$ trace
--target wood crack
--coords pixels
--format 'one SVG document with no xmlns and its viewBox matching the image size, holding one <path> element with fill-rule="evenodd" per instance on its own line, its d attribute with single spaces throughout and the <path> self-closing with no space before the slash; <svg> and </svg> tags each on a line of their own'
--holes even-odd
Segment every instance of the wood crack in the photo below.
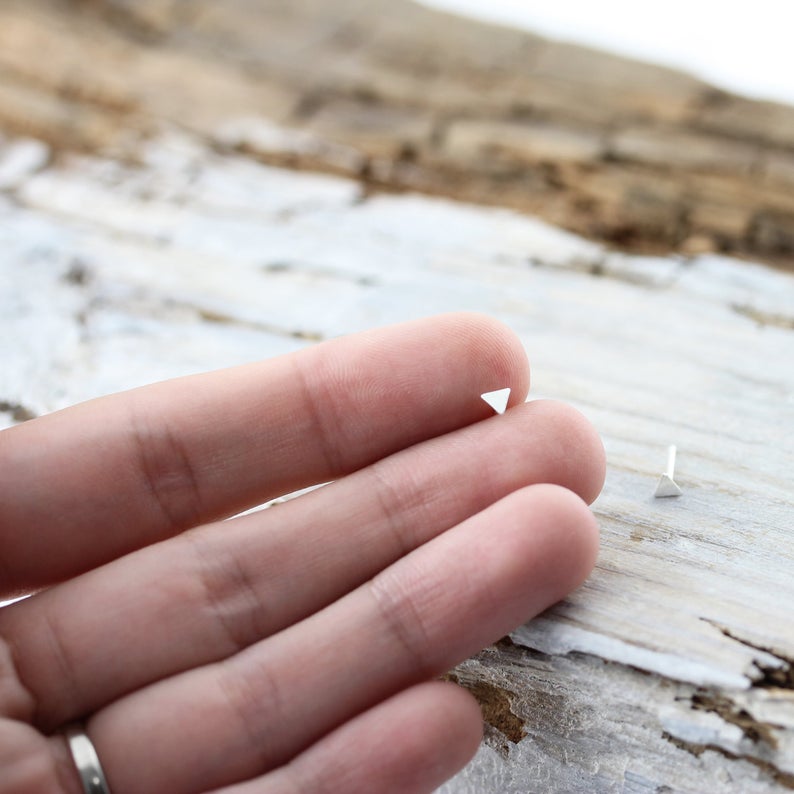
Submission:
<svg viewBox="0 0 794 794">
<path fill-rule="evenodd" d="M 36 412 L 24 405 L 14 401 L 0 400 L 0 412 L 5 413 L 10 413 L 12 418 L 16 422 L 22 422 L 37 418 Z"/>
<path fill-rule="evenodd" d="M 444 678 L 465 688 L 475 697 L 481 707 L 485 723 L 495 729 L 511 743 L 516 744 L 526 735 L 525 722 L 511 710 L 511 693 L 487 681 L 479 679 L 475 680 L 452 673 L 448 673 Z"/>
<path fill-rule="evenodd" d="M 794 316 L 764 311 L 750 305 L 742 304 L 732 304 L 731 307 L 733 311 L 754 321 L 761 327 L 775 327 L 787 330 L 794 330 Z"/>
<path fill-rule="evenodd" d="M 781 664 L 777 665 L 768 664 L 759 659 L 754 659 L 753 664 L 760 674 L 752 681 L 752 688 L 776 688 L 794 691 L 794 658 L 787 655 L 775 649 L 759 645 L 741 637 L 735 632 L 715 621 L 705 618 L 700 618 L 721 632 L 726 637 L 747 647 L 778 660 Z"/>
<path fill-rule="evenodd" d="M 287 329 L 271 324 L 239 318 L 222 312 L 206 309 L 188 304 L 180 304 L 180 308 L 188 308 L 194 310 L 202 321 L 252 330 L 262 331 L 272 334 L 305 341 L 318 342 L 324 339 L 323 334 L 316 331 L 301 329 Z"/>
<path fill-rule="evenodd" d="M 701 744 L 680 739 L 667 732 L 662 733 L 663 738 L 678 748 L 698 758 L 706 751 L 712 751 L 719 754 L 732 761 L 744 761 L 756 767 L 770 777 L 775 783 L 788 789 L 794 790 L 794 774 L 783 771 L 771 762 L 747 755 L 736 754 L 718 745 L 710 744 Z"/>
<path fill-rule="evenodd" d="M 681 703 L 688 704 L 693 711 L 708 712 L 714 714 L 727 724 L 737 727 L 741 732 L 743 739 L 750 743 L 747 752 L 737 753 L 715 742 L 699 742 L 683 739 L 666 730 L 661 733 L 668 742 L 698 757 L 709 749 L 735 761 L 747 761 L 762 770 L 778 784 L 794 789 L 794 774 L 779 767 L 775 761 L 776 756 L 786 757 L 786 751 L 781 745 L 779 737 L 786 727 L 758 719 L 749 710 L 725 693 L 709 688 L 697 688 L 675 699 Z M 706 622 L 711 623 L 728 637 L 781 662 L 781 667 L 775 667 L 758 659 L 753 662 L 763 675 L 751 684 L 751 688 L 776 688 L 790 690 L 792 682 L 791 660 L 777 652 L 759 646 L 735 636 L 728 630 L 707 619 L 701 618 Z M 665 680 L 665 676 L 613 660 L 605 660 L 591 654 L 573 652 L 562 656 L 591 656 L 616 667 L 623 667 L 659 680 Z M 522 644 L 511 641 L 511 645 L 535 657 L 543 656 L 540 652 Z"/>
<path fill-rule="evenodd" d="M 710 712 L 718 715 L 722 720 L 739 728 L 745 737 L 755 744 L 765 744 L 774 749 L 778 749 L 778 742 L 773 732 L 772 725 L 756 720 L 747 710 L 740 707 L 728 696 L 709 691 L 703 690 L 692 696 L 691 705 L 694 710 Z"/>
</svg>

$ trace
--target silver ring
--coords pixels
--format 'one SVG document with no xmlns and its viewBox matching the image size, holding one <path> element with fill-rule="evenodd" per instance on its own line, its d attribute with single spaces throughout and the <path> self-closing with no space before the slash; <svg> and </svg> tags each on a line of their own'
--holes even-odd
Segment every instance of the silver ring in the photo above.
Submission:
<svg viewBox="0 0 794 794">
<path fill-rule="evenodd" d="M 82 724 L 76 723 L 65 727 L 64 734 L 82 783 L 85 794 L 111 794 L 96 751 Z"/>
</svg>

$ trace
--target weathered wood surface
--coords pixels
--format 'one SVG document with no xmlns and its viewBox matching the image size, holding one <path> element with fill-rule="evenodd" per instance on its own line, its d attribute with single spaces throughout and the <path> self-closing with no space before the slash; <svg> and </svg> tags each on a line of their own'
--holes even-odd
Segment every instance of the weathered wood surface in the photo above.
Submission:
<svg viewBox="0 0 794 794">
<path fill-rule="evenodd" d="M 180 125 L 217 146 L 241 149 L 266 161 L 347 174 L 361 180 L 371 190 L 415 190 L 525 210 L 588 236 L 645 251 L 728 252 L 788 265 L 794 255 L 794 108 L 739 98 L 677 72 L 439 13 L 403 0 L 21 0 L 0 3 L 0 127 L 46 139 L 56 147 L 106 148 L 134 159 L 140 139 L 152 134 L 163 119 Z M 243 121 L 251 116 L 269 118 L 307 133 L 299 143 L 252 130 Z"/>
<path fill-rule="evenodd" d="M 607 485 L 595 507 L 603 527 L 603 550 L 595 575 L 567 601 L 453 672 L 482 701 L 490 729 L 476 760 L 443 794 L 557 792 L 762 792 L 794 789 L 794 514 L 791 491 L 794 456 L 794 280 L 786 275 L 712 256 L 625 257 L 514 214 L 378 191 L 409 189 L 519 207 L 593 236 L 636 247 L 753 254 L 790 268 L 794 242 L 794 109 L 735 98 L 680 74 L 439 15 L 407 3 L 349 0 L 235 0 L 221 5 L 195 0 L 9 0 L 0 6 L 0 129 L 47 141 L 7 139 L 0 148 L 0 427 L 99 394 L 157 379 L 274 355 L 337 334 L 445 310 L 476 309 L 501 317 L 523 337 L 533 363 L 534 393 L 571 401 L 592 418 L 605 438 L 610 465 Z M 651 498 L 669 442 L 679 445 L 677 478 L 686 491 L 678 501 Z M 350 181 L 278 171 L 255 161 L 353 175 Z"/>
<path fill-rule="evenodd" d="M 568 400 L 585 412 L 603 433 L 609 460 L 608 482 L 595 507 L 604 533 L 600 560 L 592 578 L 566 601 L 453 673 L 482 699 L 491 728 L 474 763 L 441 790 L 445 794 L 526 794 L 530 792 L 773 792 L 794 789 L 794 508 L 794 276 L 712 256 L 652 258 L 622 256 L 512 212 L 413 196 L 367 196 L 358 182 L 268 168 L 241 155 L 217 153 L 199 136 L 173 132 L 142 147 L 134 166 L 98 156 L 62 156 L 53 163 L 42 144 L 7 141 L 0 152 L 0 415 L 6 425 L 89 397 L 165 377 L 276 355 L 326 337 L 431 313 L 465 309 L 484 311 L 503 319 L 521 335 L 533 364 L 533 394 Z M 685 491 L 679 500 L 654 500 L 652 494 L 670 442 L 679 445 L 676 478 Z"/>
</svg>

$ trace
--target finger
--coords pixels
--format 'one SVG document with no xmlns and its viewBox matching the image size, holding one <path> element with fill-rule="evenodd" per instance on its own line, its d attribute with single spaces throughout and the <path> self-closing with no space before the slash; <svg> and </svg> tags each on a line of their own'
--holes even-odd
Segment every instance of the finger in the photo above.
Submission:
<svg viewBox="0 0 794 794">
<path fill-rule="evenodd" d="M 181 535 L 0 612 L 0 636 L 12 637 L 18 669 L 25 671 L 25 683 L 40 705 L 36 715 L 28 714 L 44 731 L 73 719 L 150 682 L 225 657 L 304 618 L 344 595 L 408 552 L 523 486 L 546 481 L 570 488 L 586 499 L 594 498 L 603 481 L 604 459 L 600 440 L 587 420 L 568 406 L 548 401 L 537 401 L 512 408 L 506 414 L 407 449 L 313 493 L 272 509 Z M 113 662 L 124 657 L 123 667 Z"/>
<path fill-rule="evenodd" d="M 30 726 L 16 720 L 0 718 L 0 794 L 60 794 L 62 790 L 58 773 L 59 765 L 56 755 L 43 735 Z"/>
<path fill-rule="evenodd" d="M 299 794 L 304 791 L 316 794 L 372 794 L 429 794 L 460 770 L 475 754 L 482 736 L 482 720 L 479 706 L 469 694 L 455 686 L 438 683 L 428 683 L 414 687 L 391 698 L 345 724 L 300 755 L 292 763 L 263 777 L 219 791 L 214 794 Z"/>
<path fill-rule="evenodd" d="M 263 363 L 171 381 L 90 402 L 4 431 L 0 436 L 0 594 L 28 591 L 73 575 L 189 527 L 233 513 L 283 493 L 340 476 L 409 445 L 486 417 L 490 409 L 477 397 L 482 391 L 509 385 L 514 389 L 513 403 L 523 401 L 529 383 L 526 359 L 518 339 L 499 323 L 478 315 L 448 315 L 335 340 Z"/>
<path fill-rule="evenodd" d="M 400 690 L 440 674 L 561 598 L 583 580 L 596 559 L 597 532 L 592 514 L 575 494 L 555 486 L 540 485 L 521 490 L 416 550 L 361 587 L 310 618 L 222 662 L 187 672 L 135 692 L 96 713 L 89 723 L 114 790 L 188 794 L 245 780 L 284 764 L 334 728 Z"/>
</svg>

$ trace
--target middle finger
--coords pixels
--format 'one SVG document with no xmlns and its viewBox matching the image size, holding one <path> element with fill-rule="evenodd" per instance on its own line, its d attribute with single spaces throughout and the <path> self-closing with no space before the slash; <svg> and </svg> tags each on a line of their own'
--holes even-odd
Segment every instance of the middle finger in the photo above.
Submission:
<svg viewBox="0 0 794 794">
<path fill-rule="evenodd" d="M 135 553 L 0 613 L 0 635 L 13 638 L 18 667 L 25 670 L 25 684 L 42 706 L 35 720 L 45 731 L 98 708 L 139 687 L 190 668 L 222 659 L 304 618 L 341 597 L 408 552 L 522 486 L 543 482 L 567 486 L 589 502 L 596 496 L 603 480 L 603 454 L 599 438 L 584 418 L 566 405 L 538 400 L 512 409 L 506 414 L 413 447 L 317 491 L 271 509 L 193 531 Z"/>
</svg>

